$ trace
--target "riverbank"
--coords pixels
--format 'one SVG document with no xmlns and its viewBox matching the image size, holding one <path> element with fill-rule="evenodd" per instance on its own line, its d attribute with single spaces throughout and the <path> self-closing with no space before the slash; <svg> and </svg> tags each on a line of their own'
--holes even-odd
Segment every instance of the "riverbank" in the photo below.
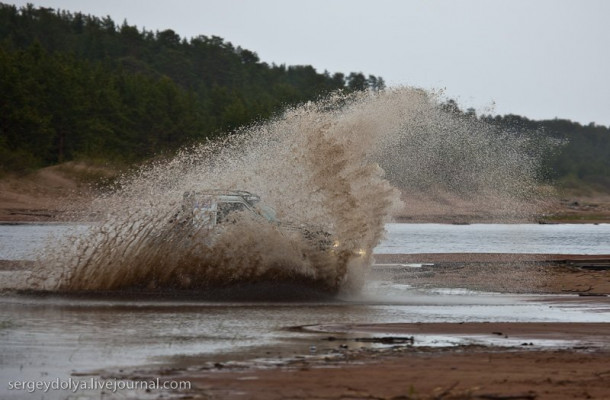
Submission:
<svg viewBox="0 0 610 400">
<path fill-rule="evenodd" d="M 54 166 L 40 169 L 34 172 L 23 175 L 7 175 L 0 179 L 0 222 L 45 222 L 68 221 L 78 218 L 79 214 L 84 210 L 105 183 L 115 177 L 119 172 L 109 168 L 82 163 L 70 162 Z"/>
<path fill-rule="evenodd" d="M 436 223 L 459 224 L 484 223 L 522 223 L 526 222 L 547 223 L 610 223 L 610 198 L 602 198 L 568 199 L 558 199 L 548 204 L 548 208 L 527 217 L 483 211 L 477 212 L 467 212 L 452 207 L 429 214 L 416 212 L 412 213 L 412 207 L 394 216 L 393 221 L 405 223 Z M 28 190 L 24 192 L 20 189 L 16 190 L 9 185 L 0 183 L 0 222 L 52 222 L 71 221 L 86 209 L 87 204 L 93 199 L 94 192 L 87 189 L 82 191 L 69 185 L 65 186 L 56 186 L 49 192 L 34 185 Z"/>
<path fill-rule="evenodd" d="M 425 223 L 449 223 L 453 224 L 472 223 L 525 222 L 556 223 L 610 223 L 610 193 L 597 192 L 590 190 L 583 192 L 574 190 L 555 196 L 545 196 L 546 200 L 531 204 L 516 205 L 513 199 L 474 197 L 466 199 L 445 193 L 428 194 L 422 193 L 403 193 L 404 208 L 395 211 L 394 219 L 398 222 Z M 120 174 L 119 170 L 104 166 L 72 162 L 45 168 L 26 175 L 8 175 L 0 179 L 0 222 L 31 222 L 64 221 L 82 218 L 81 214 L 99 191 Z"/>
<path fill-rule="evenodd" d="M 387 275 L 391 273 L 395 275 L 391 279 L 407 282 L 416 287 L 429 288 L 462 288 L 486 292 L 556 294 L 577 294 L 583 296 L 610 295 L 610 255 L 578 255 L 534 254 L 459 253 L 455 254 L 377 254 L 373 257 L 378 265 L 388 265 L 388 271 L 378 272 L 382 269 L 378 266 L 373 272 Z"/>
<path fill-rule="evenodd" d="M 610 223 L 610 193 L 600 192 L 594 192 L 580 193 L 572 191 L 561 195 L 548 196 L 544 201 L 540 200 L 532 204 L 515 204 L 510 200 L 499 198 L 474 198 L 466 200 L 446 194 L 442 195 L 429 196 L 420 194 L 403 194 L 404 209 L 399 211 L 395 216 L 396 222 L 413 223 L 437 223 L 460 224 L 485 223 L 525 223 L 529 222 L 546 223 Z"/>
</svg>

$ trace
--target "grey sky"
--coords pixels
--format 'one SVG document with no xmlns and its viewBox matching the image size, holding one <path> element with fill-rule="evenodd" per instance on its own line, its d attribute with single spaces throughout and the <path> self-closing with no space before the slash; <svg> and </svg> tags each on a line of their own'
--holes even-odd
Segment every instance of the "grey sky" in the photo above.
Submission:
<svg viewBox="0 0 610 400">
<path fill-rule="evenodd" d="M 610 126 L 610 0 L 258 0 L 89 0 L 36 0 L 22 1 L 0 0 L 21 6 L 29 2 L 35 5 L 82 12 L 102 17 L 109 14 L 119 25 L 125 18 L 129 24 L 150 30 L 172 29 L 184 37 L 218 35 L 238 46 L 257 52 L 262 61 L 286 65 L 311 64 L 320 72 L 358 72 L 382 76 L 390 86 L 405 85 L 433 89 L 444 89 L 448 97 L 456 98 L 463 107 L 472 107 L 484 112 L 495 102 L 494 114 L 514 113 L 536 119 L 567 118 L 586 124 L 593 122 Z"/>
</svg>

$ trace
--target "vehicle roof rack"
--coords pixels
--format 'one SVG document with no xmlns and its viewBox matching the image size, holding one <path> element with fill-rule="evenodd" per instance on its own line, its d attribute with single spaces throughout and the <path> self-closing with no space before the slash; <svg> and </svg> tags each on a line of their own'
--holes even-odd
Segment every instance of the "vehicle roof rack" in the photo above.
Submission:
<svg viewBox="0 0 610 400">
<path fill-rule="evenodd" d="M 251 203 L 260 201 L 260 197 L 257 195 L 247 191 L 243 190 L 232 190 L 214 189 L 209 190 L 195 191 L 187 191 L 183 194 L 185 198 L 191 196 L 200 195 L 223 196 L 239 196 L 243 198 L 247 201 Z"/>
</svg>

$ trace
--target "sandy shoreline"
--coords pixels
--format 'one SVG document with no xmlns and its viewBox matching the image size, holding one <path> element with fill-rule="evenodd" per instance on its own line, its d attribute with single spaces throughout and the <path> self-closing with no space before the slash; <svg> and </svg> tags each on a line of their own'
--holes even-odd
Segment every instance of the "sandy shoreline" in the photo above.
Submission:
<svg viewBox="0 0 610 400">
<path fill-rule="evenodd" d="M 473 347 L 462 347 L 449 350 L 443 349 L 428 351 L 421 349 L 394 349 L 387 354 L 371 353 L 322 366 L 318 366 L 306 361 L 282 368 L 232 371 L 220 370 L 182 376 L 192 382 L 193 388 L 189 394 L 194 399 L 430 399 L 490 399 L 494 400 L 543 399 L 553 400 L 574 399 L 608 399 L 610 395 L 610 372 L 608 368 L 610 357 L 609 351 L 565 350 L 523 350 L 515 349 L 503 350 Z"/>
<path fill-rule="evenodd" d="M 610 223 L 610 194 L 593 192 L 585 195 L 572 193 L 550 199 L 534 204 L 513 205 L 505 204 L 506 211 L 499 211 L 498 205 L 506 199 L 489 199 L 476 196 L 470 199 L 464 199 L 448 193 L 431 193 L 403 194 L 404 208 L 396 211 L 394 217 L 397 222 L 418 223 L 511 223 L 518 222 L 565 223 Z M 118 176 L 119 172 L 106 167 L 71 162 L 44 168 L 29 174 L 16 176 L 8 175 L 0 179 L 0 222 L 15 222 L 26 221 L 35 222 L 71 220 L 81 218 L 88 205 L 99 192 L 104 183 Z"/>
<path fill-rule="evenodd" d="M 610 295 L 610 255 L 580 256 L 582 255 L 530 254 L 459 253 L 457 254 L 378 254 L 374 256 L 377 266 L 372 273 L 385 266 L 394 274 L 393 278 L 408 282 L 415 287 L 430 288 L 461 288 L 483 292 L 554 294 L 573 294 L 583 296 Z M 423 263 L 420 268 L 408 268 L 409 263 Z"/>
</svg>

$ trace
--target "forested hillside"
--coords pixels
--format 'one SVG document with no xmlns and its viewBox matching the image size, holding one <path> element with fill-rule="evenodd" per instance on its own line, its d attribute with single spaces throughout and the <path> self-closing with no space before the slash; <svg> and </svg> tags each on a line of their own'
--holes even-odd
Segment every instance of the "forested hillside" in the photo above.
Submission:
<svg viewBox="0 0 610 400">
<path fill-rule="evenodd" d="M 547 155 L 544 166 L 545 172 L 549 179 L 567 187 L 577 187 L 584 183 L 598 190 L 610 191 L 610 127 L 593 124 L 584 125 L 564 119 L 559 119 L 536 121 L 515 115 L 493 116 L 487 116 L 481 117 L 486 121 L 497 124 L 505 129 L 519 134 L 525 132 L 540 132 L 544 135 L 559 140 L 562 144 L 554 151 Z"/>
<path fill-rule="evenodd" d="M 223 134 L 243 125 L 268 118 L 289 105 L 315 99 L 335 90 L 382 90 L 384 86 L 383 78 L 359 73 L 319 73 L 311 66 L 270 65 L 260 60 L 255 52 L 235 46 L 219 37 L 182 38 L 171 29 L 153 32 L 139 29 L 124 22 L 120 25 L 111 19 L 30 6 L 20 8 L 0 3 L 0 172 L 23 172 L 72 160 L 98 160 L 128 164 L 145 160 L 160 153 L 171 152 L 187 144 Z M 593 124 L 584 125 L 566 120 L 533 121 L 519 116 L 476 116 L 472 110 L 463 112 L 452 102 L 453 110 L 469 118 L 480 118 L 517 134 L 535 131 L 565 141 L 561 151 L 548 155 L 544 164 L 549 177 L 565 184 L 584 182 L 610 190 L 610 128 Z"/>
<path fill-rule="evenodd" d="M 257 120 L 265 119 L 289 105 L 313 99 L 335 90 L 382 89 L 383 79 L 358 73 L 319 73 L 311 66 L 270 65 L 260 61 L 254 52 L 234 46 L 218 37 L 180 38 L 172 29 L 159 32 L 142 31 L 125 23 L 118 25 L 111 19 L 29 6 L 20 9 L 0 2 L 0 169 L 13 171 L 26 170 L 80 158 L 99 158 L 127 162 L 140 161 L 160 152 L 173 150 L 188 143 L 212 137 Z"/>
</svg>

